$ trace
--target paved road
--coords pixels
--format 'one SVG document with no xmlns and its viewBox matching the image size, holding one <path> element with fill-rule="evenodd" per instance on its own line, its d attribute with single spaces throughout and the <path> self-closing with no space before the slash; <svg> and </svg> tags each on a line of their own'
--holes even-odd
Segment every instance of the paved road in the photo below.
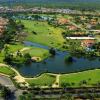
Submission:
<svg viewBox="0 0 100 100">
<path fill-rule="evenodd" d="M 9 99 L 12 100 L 18 100 L 18 97 L 21 93 L 22 95 L 22 90 L 18 90 L 14 85 L 12 81 L 10 80 L 11 79 L 5 76 L 0 75 L 0 84 L 1 84 L 9 88 L 14 94 L 15 95 L 11 95 L 13 96 Z"/>
<path fill-rule="evenodd" d="M 1 75 L 0 76 L 0 83 L 5 86 L 11 87 L 15 87 L 14 86 L 12 82 L 8 77 Z"/>
</svg>

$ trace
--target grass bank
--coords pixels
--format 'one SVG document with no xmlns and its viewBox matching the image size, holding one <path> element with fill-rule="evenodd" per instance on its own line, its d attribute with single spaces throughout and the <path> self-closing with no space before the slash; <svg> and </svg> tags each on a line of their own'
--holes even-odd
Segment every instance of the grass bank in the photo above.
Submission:
<svg viewBox="0 0 100 100">
<path fill-rule="evenodd" d="M 5 74 L 11 76 L 15 75 L 15 72 L 9 67 L 4 66 L 0 66 L 0 73 Z"/>
<path fill-rule="evenodd" d="M 61 48 L 62 45 L 65 40 L 64 39 L 61 33 L 65 30 L 62 29 L 57 27 L 53 27 L 49 25 L 48 24 L 48 23 L 44 21 L 45 22 L 39 21 L 35 21 L 25 20 L 21 20 L 21 21 L 25 27 L 25 31 L 29 32 L 28 33 L 27 41 L 28 40 L 29 41 L 38 43 L 52 47 L 59 48 Z M 36 33 L 35 35 L 33 32 L 33 31 Z"/>
<path fill-rule="evenodd" d="M 26 80 L 29 84 L 35 86 L 33 85 L 40 86 L 52 86 L 52 85 L 54 82 L 56 78 L 54 75 L 46 74 L 47 73 L 43 74 L 40 76 L 33 79 L 26 79 Z"/>
<path fill-rule="evenodd" d="M 64 84 L 66 84 L 67 87 L 67 85 L 73 87 L 87 86 L 92 86 L 98 84 L 100 81 L 100 76 L 99 78 L 100 73 L 100 69 L 95 69 L 97 70 L 92 70 L 81 72 L 68 74 L 64 74 L 60 76 L 60 86 Z"/>
<path fill-rule="evenodd" d="M 45 49 L 34 47 L 29 47 L 29 49 L 22 52 L 24 53 L 28 53 L 32 56 L 30 57 L 40 57 L 42 61 L 43 60 L 46 59 L 49 55 L 50 57 L 49 51 Z"/>
</svg>

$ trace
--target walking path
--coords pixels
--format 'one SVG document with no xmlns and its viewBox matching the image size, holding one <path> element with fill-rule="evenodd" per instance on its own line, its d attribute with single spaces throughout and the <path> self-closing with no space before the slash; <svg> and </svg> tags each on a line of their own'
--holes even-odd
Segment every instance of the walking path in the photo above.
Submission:
<svg viewBox="0 0 100 100">
<path fill-rule="evenodd" d="M 59 74 L 57 75 L 56 76 L 56 80 L 52 86 L 54 88 L 59 88 L 60 80 L 59 80 L 61 75 Z"/>
<path fill-rule="evenodd" d="M 30 85 L 26 82 L 24 77 L 20 75 L 20 73 L 15 69 L 11 67 L 10 67 L 16 74 L 17 75 L 13 78 L 19 83 L 25 83 L 27 87 L 28 86 Z M 8 65 L 0 63 L 0 66 L 3 66 L 8 67 Z M 9 75 L 1 74 L 0 72 L 1 75 L 7 76 Z"/>
<path fill-rule="evenodd" d="M 13 78 L 19 83 L 25 83 L 27 87 L 28 86 L 30 85 L 26 82 L 24 77 L 20 75 L 20 74 L 16 69 L 12 68 L 11 68 L 17 75 Z"/>
<path fill-rule="evenodd" d="M 13 93 L 15 94 L 11 96 L 11 100 L 18 100 L 19 96 L 22 94 L 23 90 L 17 89 L 14 85 L 10 78 L 9 79 L 9 75 L 7 75 L 0 73 L 0 84 L 1 84 L 7 87 L 11 90 L 12 94 Z M 8 66 L 4 64 L 0 64 L 0 66 L 4 66 L 6 67 Z M 1 99 L 0 98 L 0 100 L 1 100 Z"/>
<path fill-rule="evenodd" d="M 13 78 L 17 81 L 15 82 L 21 83 L 25 83 L 25 86 L 29 86 L 29 83 L 25 81 L 27 80 L 30 79 L 28 80 L 32 79 L 36 79 L 41 77 L 42 76 L 37 77 L 29 78 L 24 77 L 21 75 L 20 74 L 17 70 L 12 67 L 10 67 L 16 74 L 17 75 Z M 54 88 L 59 88 L 59 83 L 60 85 L 59 80 L 59 79 L 61 75 L 59 74 L 51 74 L 56 76 L 56 79 L 52 86 Z M 9 67 L 9 65 L 4 64 L 0 63 L 0 67 L 1 66 Z M 8 75 L 2 74 L 0 72 L 0 76 L 1 75 L 9 77 Z M 49 74 L 49 73 L 48 72 L 48 74 Z M 43 87 L 44 87 L 44 86 L 43 85 Z"/>
<path fill-rule="evenodd" d="M 20 52 L 23 52 L 30 49 L 29 47 L 26 47 L 22 49 L 21 48 Z M 16 53 L 18 52 L 14 52 L 14 55 L 18 54 Z"/>
<path fill-rule="evenodd" d="M 1 63 L 0 62 L 0 67 L 5 66 L 7 67 L 8 65 Z"/>
<path fill-rule="evenodd" d="M 17 70 L 11 67 L 10 67 L 17 75 L 13 78 L 19 83 L 26 83 L 27 87 L 29 84 L 24 80 L 26 79 L 22 76 L 20 74 Z M 20 50 L 22 52 L 26 50 L 27 50 L 31 49 L 27 47 Z M 8 67 L 8 65 L 1 63 L 0 64 L 1 68 L 3 66 Z M 7 76 L 9 76 L 1 73 L 0 73 L 0 75 Z M 16 53 L 15 52 L 15 54 L 16 54 Z"/>
<path fill-rule="evenodd" d="M 31 49 L 29 47 L 26 47 L 20 50 L 21 52 Z"/>
</svg>

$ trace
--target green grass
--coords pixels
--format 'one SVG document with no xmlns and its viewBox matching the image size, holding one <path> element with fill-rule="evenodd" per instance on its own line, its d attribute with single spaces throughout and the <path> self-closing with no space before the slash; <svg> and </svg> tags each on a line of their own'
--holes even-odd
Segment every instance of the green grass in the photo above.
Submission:
<svg viewBox="0 0 100 100">
<path fill-rule="evenodd" d="M 20 43 L 15 43 L 17 44 L 9 44 L 9 52 L 13 52 L 12 53 L 16 52 L 16 51 L 21 49 L 25 47 L 24 45 Z M 4 55 L 4 51 L 3 49 L 0 53 L 0 63 L 3 63 Z"/>
<path fill-rule="evenodd" d="M 16 52 L 16 51 L 24 48 L 25 46 L 24 45 L 20 43 L 15 43 L 17 44 L 10 44 L 9 47 L 9 51 L 12 52 Z"/>
<path fill-rule="evenodd" d="M 7 75 L 11 75 L 9 76 L 14 75 L 15 75 L 15 72 L 11 69 L 8 67 L 5 66 L 1 67 L 0 65 L 0 73 L 6 74 Z"/>
<path fill-rule="evenodd" d="M 47 74 L 42 74 L 42 75 L 38 77 L 35 79 L 29 79 L 25 80 L 31 85 L 33 84 L 37 86 L 51 86 L 54 82 L 56 78 L 55 76 Z"/>
<path fill-rule="evenodd" d="M 87 86 L 92 86 L 92 84 L 97 84 L 95 83 L 100 82 L 100 75 L 99 77 L 100 73 L 100 69 L 96 70 L 94 70 L 86 71 L 78 73 L 74 73 L 61 75 L 60 80 L 60 85 L 63 83 L 71 83 L 69 84 L 74 83 L 76 84 L 70 86 L 76 87 L 79 86 L 80 81 L 86 80 L 85 81 L 87 82 Z"/>
<path fill-rule="evenodd" d="M 3 63 L 4 56 L 4 52 L 0 52 L 0 63 Z"/>
<path fill-rule="evenodd" d="M 61 34 L 64 30 L 60 28 L 55 28 L 47 24 L 49 23 L 45 22 L 33 21 L 25 20 L 21 20 L 21 21 L 25 26 L 26 29 L 24 30 L 26 31 L 30 34 L 28 35 L 27 40 L 30 41 L 38 43 L 49 46 L 59 48 L 61 48 L 62 45 L 65 40 L 64 39 Z M 36 35 L 35 35 L 31 32 L 34 31 L 38 34 Z"/>
<path fill-rule="evenodd" d="M 25 53 L 30 53 L 31 56 L 34 57 L 32 56 L 41 57 L 42 60 L 48 57 L 49 55 L 49 51 L 41 48 L 33 47 L 29 47 L 29 50 L 26 50 L 22 52 Z M 14 53 L 17 51 L 22 49 L 26 47 L 24 45 L 20 43 L 15 43 L 17 44 L 9 44 L 8 48 L 9 46 L 9 52 Z M 0 53 L 0 63 L 1 63 L 5 62 L 3 61 L 4 57 L 4 51 L 3 49 Z"/>
<path fill-rule="evenodd" d="M 46 58 L 50 55 L 48 50 L 46 50 L 41 48 L 31 47 L 30 49 L 25 51 L 24 53 L 29 53 L 32 57 L 36 56 L 34 57 L 41 57 L 42 60 Z"/>
</svg>

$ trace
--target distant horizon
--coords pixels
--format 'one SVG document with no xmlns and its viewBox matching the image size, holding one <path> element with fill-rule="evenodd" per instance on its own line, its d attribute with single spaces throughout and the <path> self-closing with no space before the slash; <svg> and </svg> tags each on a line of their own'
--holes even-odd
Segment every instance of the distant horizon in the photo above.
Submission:
<svg viewBox="0 0 100 100">
<path fill-rule="evenodd" d="M 0 0 L 0 1 L 5 2 L 9 2 L 13 1 L 14 3 L 14 1 L 19 2 L 70 2 L 68 3 L 75 2 L 73 3 L 78 2 L 85 2 L 83 3 L 92 2 L 100 2 L 100 0 L 87 0 L 89 1 L 85 0 Z"/>
<path fill-rule="evenodd" d="M 89 9 L 93 8 L 96 9 L 100 9 L 100 0 L 87 0 L 89 1 L 85 0 L 0 0 L 1 5 L 5 5 L 10 6 L 8 5 L 12 4 L 12 6 L 21 5 L 25 7 L 41 6 L 46 7 L 55 7 L 70 8 L 84 8 Z"/>
</svg>

